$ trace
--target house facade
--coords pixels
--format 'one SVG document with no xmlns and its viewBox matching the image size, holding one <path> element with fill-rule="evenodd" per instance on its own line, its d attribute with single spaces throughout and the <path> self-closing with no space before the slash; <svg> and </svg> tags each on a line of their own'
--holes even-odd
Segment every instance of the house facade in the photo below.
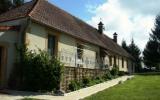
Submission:
<svg viewBox="0 0 160 100">
<path fill-rule="evenodd" d="M 48 51 L 50 55 L 54 55 L 58 56 L 60 60 L 66 67 L 75 68 L 92 69 L 90 70 L 99 69 L 107 69 L 105 68 L 112 69 L 113 65 L 117 65 L 120 71 L 131 73 L 135 72 L 134 71 L 134 67 L 133 58 L 122 48 L 117 44 L 117 36 L 116 32 L 113 36 L 113 39 L 109 38 L 108 36 L 103 33 L 103 24 L 101 21 L 98 25 L 98 29 L 92 27 L 81 20 L 75 17 L 55 6 L 51 4 L 44 0 L 34 0 L 19 7 L 0 15 L 0 59 L 1 63 L 0 70 L 0 87 L 6 87 L 12 69 L 17 58 L 16 53 L 15 44 L 26 44 L 28 49 L 36 51 L 39 49 Z"/>
</svg>

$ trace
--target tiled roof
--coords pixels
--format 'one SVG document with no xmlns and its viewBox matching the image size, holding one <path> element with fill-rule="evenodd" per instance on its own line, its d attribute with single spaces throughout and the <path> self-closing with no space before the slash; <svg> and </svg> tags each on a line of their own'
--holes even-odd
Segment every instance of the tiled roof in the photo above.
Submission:
<svg viewBox="0 0 160 100">
<path fill-rule="evenodd" d="M 47 26 L 63 32 L 64 32 L 69 35 L 74 36 L 74 37 L 91 43 L 97 45 L 110 51 L 126 57 L 131 57 L 128 53 L 111 39 L 107 36 L 103 34 L 102 35 L 98 33 L 97 29 L 96 29 L 91 26 L 87 24 L 81 20 L 75 17 L 61 9 L 49 3 L 48 1 L 44 0 L 34 0 L 32 1 L 27 3 L 23 5 L 22 6 L 7 12 L 1 15 L 0 16 L 0 22 L 16 19 L 29 16 L 31 19 Z"/>
</svg>

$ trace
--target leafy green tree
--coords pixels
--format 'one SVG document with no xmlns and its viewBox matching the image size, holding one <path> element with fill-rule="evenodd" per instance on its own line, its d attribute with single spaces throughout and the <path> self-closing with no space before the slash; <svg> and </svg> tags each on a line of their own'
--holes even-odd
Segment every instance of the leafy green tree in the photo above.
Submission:
<svg viewBox="0 0 160 100">
<path fill-rule="evenodd" d="M 135 60 L 135 70 L 136 72 L 140 72 L 142 66 L 141 65 L 141 57 L 140 56 L 141 52 L 138 46 L 135 44 L 133 39 L 132 38 L 131 44 L 128 46 L 129 52 L 134 58 Z"/>
<path fill-rule="evenodd" d="M 148 42 L 147 43 L 145 48 L 143 52 L 144 57 L 143 57 L 145 65 L 146 65 L 151 68 L 152 67 L 157 67 L 155 68 L 160 69 L 160 15 L 156 17 L 155 22 L 155 28 L 152 30 L 152 34 L 150 34 L 150 37 Z"/>
</svg>

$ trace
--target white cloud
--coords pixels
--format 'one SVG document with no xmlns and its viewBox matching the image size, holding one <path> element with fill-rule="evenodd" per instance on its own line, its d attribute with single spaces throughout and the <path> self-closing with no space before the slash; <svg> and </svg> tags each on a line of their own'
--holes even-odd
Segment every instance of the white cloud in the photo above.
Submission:
<svg viewBox="0 0 160 100">
<path fill-rule="evenodd" d="M 94 14 L 94 16 L 87 22 L 90 24 L 94 26 L 95 27 L 97 27 L 97 25 L 100 20 L 101 17 L 102 19 L 102 20 L 105 25 L 105 34 L 112 38 L 113 33 L 116 32 L 118 33 L 118 43 L 121 44 L 122 39 L 126 40 L 128 44 L 129 43 L 130 43 L 132 37 L 134 38 L 135 42 L 140 48 L 142 51 L 145 46 L 148 40 L 149 36 L 149 34 L 154 25 L 154 21 L 155 17 L 158 13 L 160 10 L 159 3 L 160 5 L 160 0 L 156 1 L 158 0 L 108 0 L 103 4 L 96 7 L 93 6 L 95 5 L 86 5 L 89 7 L 87 7 L 89 12 Z"/>
</svg>

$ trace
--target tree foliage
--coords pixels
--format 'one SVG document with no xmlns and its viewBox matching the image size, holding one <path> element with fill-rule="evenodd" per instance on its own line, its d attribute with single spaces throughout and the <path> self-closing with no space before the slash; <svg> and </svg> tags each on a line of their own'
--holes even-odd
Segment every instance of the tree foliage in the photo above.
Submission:
<svg viewBox="0 0 160 100">
<path fill-rule="evenodd" d="M 12 0 L 14 1 L 10 0 L 0 0 L 0 14 L 1 14 L 9 10 L 17 7 L 20 6 L 25 3 L 25 0 Z"/>
<path fill-rule="evenodd" d="M 21 48 L 18 48 L 18 53 L 21 53 L 21 59 L 16 62 L 16 65 L 12 71 L 9 81 L 9 87 L 14 89 L 15 88 L 20 90 L 31 91 L 50 91 L 59 90 L 60 88 L 60 84 L 62 77 L 62 75 L 64 70 L 64 66 L 57 58 L 49 56 L 48 52 L 40 50 L 37 52 L 36 52 L 23 48 L 19 47 Z"/>
<path fill-rule="evenodd" d="M 17 7 L 22 5 L 22 3 L 23 5 L 25 1 L 23 0 L 13 0 L 13 4 L 12 2 L 13 6 L 13 7 Z"/>
<path fill-rule="evenodd" d="M 127 45 L 125 40 L 123 40 L 121 46 L 122 44 L 122 48 L 126 50 L 128 53 L 129 51 L 129 49 Z"/>
<path fill-rule="evenodd" d="M 143 52 L 144 57 L 143 57 L 145 65 L 147 65 L 149 67 L 157 67 L 155 68 L 160 69 L 160 15 L 158 15 L 155 20 L 155 27 L 156 28 L 152 29 L 152 33 L 150 35 L 149 41 L 147 43 L 145 48 Z"/>
<path fill-rule="evenodd" d="M 135 44 L 133 39 L 132 38 L 131 44 L 128 46 L 129 52 L 134 58 L 135 64 L 135 70 L 136 72 L 140 72 L 142 66 L 141 65 L 141 57 L 140 56 L 141 52 L 138 46 Z"/>
<path fill-rule="evenodd" d="M 131 42 L 128 46 L 126 43 L 127 42 L 123 40 L 122 43 L 122 48 L 123 48 L 130 54 L 134 57 L 135 61 L 135 71 L 138 72 L 141 70 L 141 57 L 140 56 L 141 52 L 138 46 L 135 44 L 133 38 Z"/>
<path fill-rule="evenodd" d="M 7 11 L 11 8 L 12 2 L 11 4 L 10 0 L 0 0 L 0 14 Z"/>
</svg>

